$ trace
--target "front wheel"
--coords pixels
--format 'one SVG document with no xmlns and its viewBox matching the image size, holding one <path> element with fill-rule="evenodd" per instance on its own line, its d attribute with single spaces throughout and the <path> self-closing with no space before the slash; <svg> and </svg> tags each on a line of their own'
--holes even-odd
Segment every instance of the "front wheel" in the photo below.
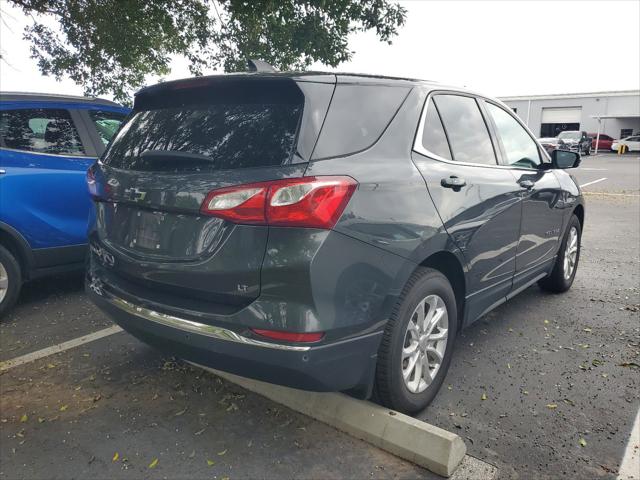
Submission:
<svg viewBox="0 0 640 480">
<path fill-rule="evenodd" d="M 444 381 L 451 360 L 457 327 L 457 312 L 455 295 L 446 277 L 436 270 L 421 267 L 416 270 L 407 283 L 387 323 L 379 351 L 376 373 L 376 389 L 380 402 L 387 407 L 407 413 L 415 413 L 425 408 L 433 399 Z"/>
<path fill-rule="evenodd" d="M 543 279 L 538 282 L 539 286 L 545 290 L 556 293 L 561 293 L 569 290 L 574 280 L 576 274 L 580 256 L 581 240 L 581 227 L 580 222 L 576 215 L 572 216 L 566 231 L 552 271 L 549 276 Z"/>
<path fill-rule="evenodd" d="M 13 306 L 18 297 L 22 282 L 20 266 L 11 252 L 0 245 L 0 318 Z"/>
</svg>

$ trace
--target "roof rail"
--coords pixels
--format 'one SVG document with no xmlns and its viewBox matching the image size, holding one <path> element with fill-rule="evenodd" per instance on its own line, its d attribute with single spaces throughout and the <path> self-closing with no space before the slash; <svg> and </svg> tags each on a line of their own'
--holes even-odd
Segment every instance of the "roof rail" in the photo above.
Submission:
<svg viewBox="0 0 640 480">
<path fill-rule="evenodd" d="M 250 72 L 267 73 L 273 73 L 278 71 L 276 69 L 265 61 L 254 59 L 248 59 L 248 69 Z"/>
</svg>

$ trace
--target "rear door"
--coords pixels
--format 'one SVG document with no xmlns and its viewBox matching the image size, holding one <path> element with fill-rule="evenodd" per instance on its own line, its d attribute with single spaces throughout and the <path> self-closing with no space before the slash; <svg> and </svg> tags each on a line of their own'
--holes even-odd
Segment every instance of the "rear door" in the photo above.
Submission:
<svg viewBox="0 0 640 480">
<path fill-rule="evenodd" d="M 475 97 L 462 94 L 444 92 L 431 95 L 425 107 L 413 158 L 428 185 L 429 192 L 445 226 L 454 243 L 462 252 L 468 264 L 466 319 L 470 322 L 503 300 L 511 288 L 512 277 L 515 271 L 515 258 L 521 215 L 519 188 L 508 170 L 498 166 L 495 149 L 486 123 Z"/>
<path fill-rule="evenodd" d="M 95 148 L 88 138 L 76 111 L 46 103 L 38 107 L 12 102 L 0 105 L 0 135 L 2 143 L 0 153 L 0 220 L 18 230 L 34 250 L 37 267 L 47 267 L 65 263 L 82 262 L 90 203 L 86 188 L 85 171 L 95 160 Z"/>
<path fill-rule="evenodd" d="M 544 159 L 537 144 L 515 116 L 498 104 L 487 101 L 484 104 L 489 117 L 494 124 L 503 163 L 510 169 L 522 197 L 522 218 L 516 260 L 516 273 L 513 284 L 513 293 L 547 273 L 558 251 L 564 212 L 564 204 L 560 184 L 553 170 L 539 168 Z"/>
<path fill-rule="evenodd" d="M 144 91 L 137 97 L 134 111 L 118 133 L 94 171 L 96 182 L 96 224 L 91 240 L 112 253 L 114 261 L 105 266 L 113 282 L 127 285 L 127 291 L 149 298 L 164 290 L 189 299 L 200 298 L 228 305 L 244 304 L 257 297 L 260 291 L 260 270 L 266 247 L 268 228 L 260 225 L 235 224 L 216 217 L 201 214 L 200 210 L 208 193 L 215 189 L 303 175 L 311 149 L 309 145 L 315 143 L 334 85 L 330 84 L 295 81 L 286 77 L 241 76 L 212 78 L 170 83 Z"/>
</svg>

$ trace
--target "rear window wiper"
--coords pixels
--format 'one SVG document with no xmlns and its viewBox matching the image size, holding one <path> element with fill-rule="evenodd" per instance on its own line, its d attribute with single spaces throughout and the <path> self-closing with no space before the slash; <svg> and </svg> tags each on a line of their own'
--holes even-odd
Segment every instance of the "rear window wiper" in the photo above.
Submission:
<svg viewBox="0 0 640 480">
<path fill-rule="evenodd" d="M 141 163 L 148 169 L 158 168 L 163 170 L 172 169 L 176 169 L 180 170 L 196 168 L 200 166 L 209 166 L 216 161 L 212 157 L 196 153 L 173 150 L 148 150 L 140 154 Z"/>
</svg>

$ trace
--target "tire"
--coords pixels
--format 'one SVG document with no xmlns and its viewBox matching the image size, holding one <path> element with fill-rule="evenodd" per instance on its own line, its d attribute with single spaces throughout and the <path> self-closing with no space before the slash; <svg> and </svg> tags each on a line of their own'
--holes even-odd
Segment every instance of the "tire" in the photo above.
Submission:
<svg viewBox="0 0 640 480">
<path fill-rule="evenodd" d="M 572 215 L 566 230 L 553 268 L 549 276 L 543 279 L 538 282 L 539 286 L 544 290 L 555 293 L 563 293 L 570 289 L 574 280 L 578 267 L 580 257 L 581 243 L 581 227 L 580 222 L 576 215 Z M 572 237 L 572 231 L 575 231 L 576 237 L 575 255 L 570 273 L 567 275 L 567 266 L 571 264 L 571 259 L 565 266 L 565 260 L 570 252 L 567 247 Z"/>
<path fill-rule="evenodd" d="M 441 386 L 448 370 L 453 352 L 458 322 L 456 300 L 452 287 L 445 276 L 436 270 L 419 267 L 408 280 L 393 310 L 385 329 L 378 354 L 375 385 L 378 400 L 386 407 L 410 414 L 424 409 L 433 400 Z M 444 315 L 439 316 L 440 320 L 429 336 L 428 329 L 416 329 L 420 307 L 424 310 L 425 323 L 432 319 L 431 312 L 439 313 L 445 307 Z M 422 373 L 423 369 L 420 360 L 413 362 L 416 366 L 412 371 L 409 362 L 422 357 L 429 361 L 429 371 L 436 374 L 418 377 L 418 362 Z M 414 346 L 413 353 L 409 356 L 403 352 L 405 345 L 409 351 Z M 405 381 L 403 370 L 409 371 L 409 378 Z M 437 352 L 442 358 L 437 368 Z M 408 331 L 410 321 L 414 326 Z M 438 339 L 429 341 L 430 337 Z M 411 391 L 409 384 L 414 387 Z"/>
<path fill-rule="evenodd" d="M 15 258 L 10 251 L 0 245 L 0 318 L 13 307 L 18 297 L 22 284 L 22 278 L 20 266 Z"/>
</svg>

